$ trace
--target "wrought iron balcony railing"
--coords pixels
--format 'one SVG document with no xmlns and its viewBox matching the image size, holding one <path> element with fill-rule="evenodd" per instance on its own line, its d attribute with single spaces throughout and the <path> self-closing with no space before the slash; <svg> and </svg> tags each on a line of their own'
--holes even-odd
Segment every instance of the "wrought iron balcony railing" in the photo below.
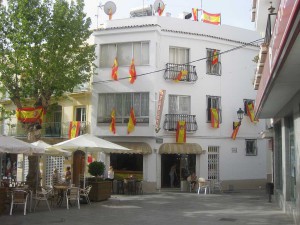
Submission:
<svg viewBox="0 0 300 225">
<path fill-rule="evenodd" d="M 68 137 L 70 122 L 50 122 L 46 123 L 42 123 L 41 128 L 41 137 L 60 137 L 64 138 Z M 2 129 L 1 130 L 2 134 L 10 136 L 22 137 L 26 137 L 27 136 L 27 132 L 22 123 L 19 123 L 15 124 L 10 124 L 2 125 Z M 81 125 L 80 127 L 79 134 L 84 134 L 89 132 L 90 125 L 89 122 L 83 121 L 81 121 Z"/>
<path fill-rule="evenodd" d="M 171 131 L 176 131 L 177 129 L 177 122 L 180 121 L 185 121 L 186 123 L 186 131 L 189 132 L 196 132 L 198 128 L 196 120 L 196 115 L 178 114 L 165 114 L 165 118 L 163 126 L 164 130 Z"/>
<path fill-rule="evenodd" d="M 198 78 L 197 75 L 196 71 L 196 67 L 191 65 L 181 64 L 167 63 L 166 66 L 164 74 L 164 79 L 167 80 L 171 80 L 183 82 L 196 82 Z M 183 71 L 187 71 L 187 74 L 182 76 L 180 76 L 180 72 L 182 72 Z"/>
</svg>

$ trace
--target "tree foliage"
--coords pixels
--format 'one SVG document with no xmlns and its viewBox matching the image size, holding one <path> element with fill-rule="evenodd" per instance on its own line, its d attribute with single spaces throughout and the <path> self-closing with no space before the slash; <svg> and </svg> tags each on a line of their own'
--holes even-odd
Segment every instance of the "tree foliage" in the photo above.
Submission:
<svg viewBox="0 0 300 225">
<path fill-rule="evenodd" d="M 83 83 L 89 81 L 92 74 L 92 63 L 95 58 L 95 47 L 85 42 L 91 34 L 89 27 L 91 23 L 90 18 L 86 18 L 84 11 L 84 0 L 73 1 L 61 0 L 9 0 L 6 6 L 0 6 L 0 89 L 3 88 L 9 93 L 10 98 L 15 105 L 19 108 L 23 107 L 23 98 L 32 98 L 34 107 L 43 106 L 46 110 L 50 104 L 51 97 L 60 97 L 64 92 L 72 91 L 75 86 Z"/>
</svg>

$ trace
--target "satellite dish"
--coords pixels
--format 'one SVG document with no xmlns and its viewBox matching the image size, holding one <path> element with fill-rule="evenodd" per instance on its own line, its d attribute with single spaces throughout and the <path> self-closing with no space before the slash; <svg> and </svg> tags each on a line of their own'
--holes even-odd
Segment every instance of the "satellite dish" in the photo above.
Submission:
<svg viewBox="0 0 300 225">
<path fill-rule="evenodd" d="M 116 11 L 116 4 L 114 2 L 110 1 L 109 1 L 105 3 L 104 6 L 104 11 L 108 16 L 109 14 L 109 20 L 111 20 L 112 16 Z"/>
<path fill-rule="evenodd" d="M 156 0 L 154 3 L 153 7 L 155 12 L 156 12 L 161 16 L 165 8 L 165 5 L 162 0 Z"/>
</svg>

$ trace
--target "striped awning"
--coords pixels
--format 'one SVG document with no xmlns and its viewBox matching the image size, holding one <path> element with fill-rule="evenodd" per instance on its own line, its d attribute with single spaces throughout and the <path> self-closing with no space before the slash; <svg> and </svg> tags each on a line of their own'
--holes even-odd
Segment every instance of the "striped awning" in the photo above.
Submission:
<svg viewBox="0 0 300 225">
<path fill-rule="evenodd" d="M 146 154 L 150 154 L 152 153 L 152 149 L 150 145 L 144 142 L 115 142 L 115 144 L 117 144 L 121 146 L 125 147 L 132 150 L 126 151 L 121 151 L 115 150 L 110 153 L 128 154 L 141 154 L 145 155 Z"/>
<path fill-rule="evenodd" d="M 160 146 L 159 151 L 160 154 L 201 154 L 203 150 L 202 151 L 202 147 L 199 144 L 195 143 L 184 143 L 180 144 L 176 143 L 165 143 Z"/>
</svg>

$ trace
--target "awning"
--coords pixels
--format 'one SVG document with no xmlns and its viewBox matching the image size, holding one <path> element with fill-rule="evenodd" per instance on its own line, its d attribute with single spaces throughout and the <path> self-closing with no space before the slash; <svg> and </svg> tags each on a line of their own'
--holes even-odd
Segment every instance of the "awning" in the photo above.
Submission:
<svg viewBox="0 0 300 225">
<path fill-rule="evenodd" d="M 195 143 L 184 143 L 180 144 L 176 143 L 165 143 L 160 146 L 159 151 L 160 154 L 201 154 L 203 150 L 202 151 L 202 147 L 199 144 Z"/>
<path fill-rule="evenodd" d="M 141 154 L 145 155 L 146 154 L 150 154 L 152 153 L 152 149 L 150 145 L 144 142 L 114 142 L 114 143 L 132 150 L 125 151 L 121 151 L 115 150 L 110 153 L 130 154 Z"/>
</svg>

